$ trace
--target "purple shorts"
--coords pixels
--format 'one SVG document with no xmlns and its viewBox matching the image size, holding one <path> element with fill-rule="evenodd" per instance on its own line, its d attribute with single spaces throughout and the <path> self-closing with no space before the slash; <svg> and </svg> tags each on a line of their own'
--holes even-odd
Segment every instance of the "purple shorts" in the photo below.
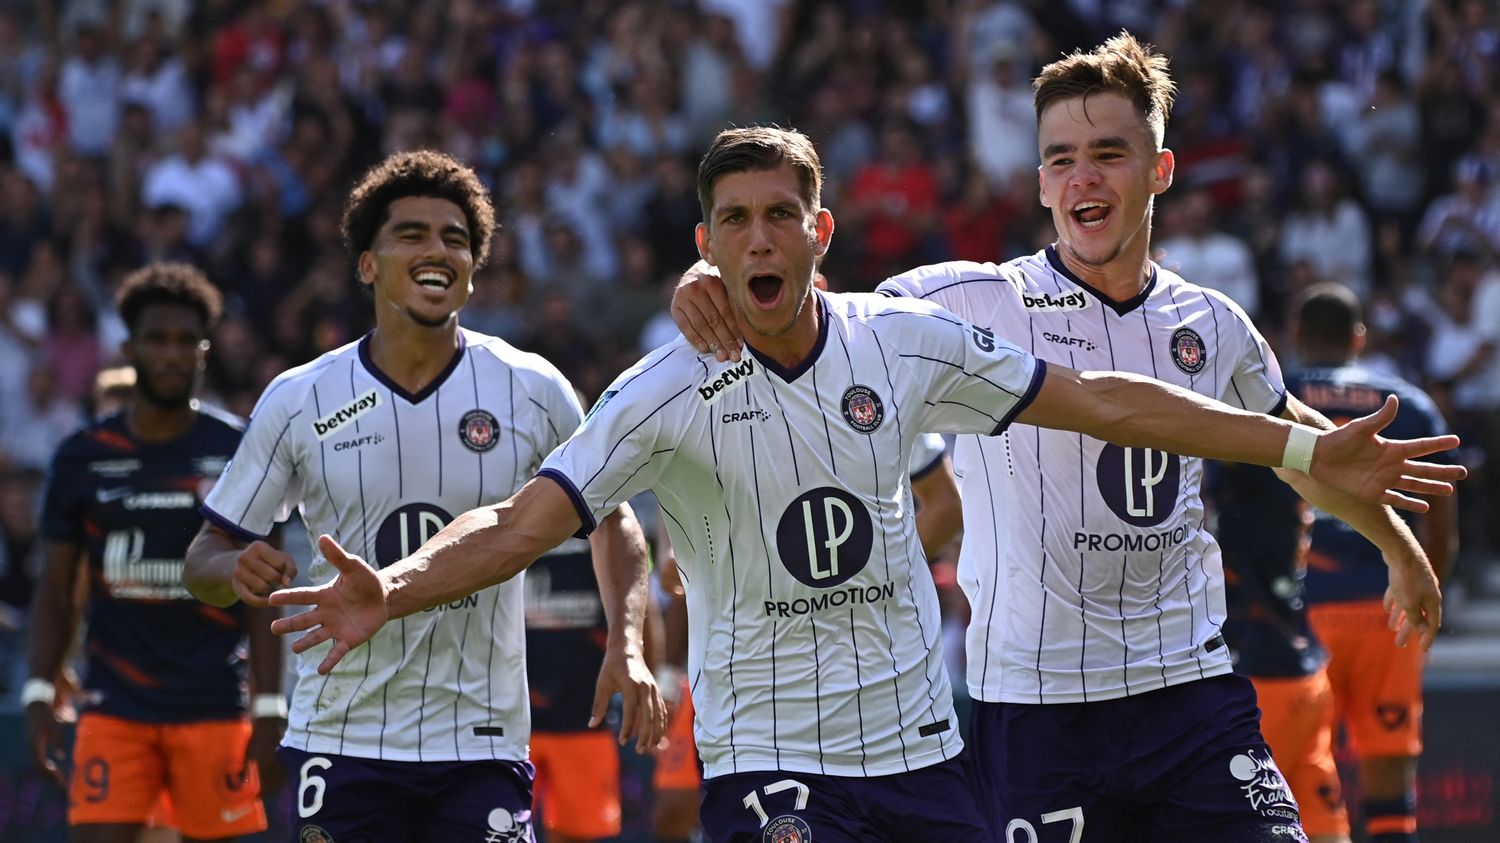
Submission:
<svg viewBox="0 0 1500 843">
<path fill-rule="evenodd" d="M 711 843 L 867 843 L 917 841 L 932 843 L 980 843 L 994 839 L 974 793 L 971 771 L 966 755 L 906 773 L 875 777 L 834 776 L 776 771 L 761 771 L 726 775 L 704 780 L 701 821 Z"/>
<path fill-rule="evenodd" d="M 1181 684 L 1140 695 L 1097 702 L 1062 704 L 974 703 L 971 712 L 971 746 L 979 791 L 1000 832 L 1000 839 L 1020 843 L 1122 843 L 1306 843 L 1296 804 L 1259 731 L 1259 713 L 1252 684 L 1241 676 L 1230 674 Z"/>
<path fill-rule="evenodd" d="M 505 761 L 404 762 L 311 753 L 283 746 L 276 751 L 287 776 L 292 814 L 288 823 L 291 843 L 380 843 L 397 840 L 430 843 L 469 840 L 491 843 L 532 843 L 535 839 L 531 824 L 533 769 L 529 762 Z"/>
</svg>

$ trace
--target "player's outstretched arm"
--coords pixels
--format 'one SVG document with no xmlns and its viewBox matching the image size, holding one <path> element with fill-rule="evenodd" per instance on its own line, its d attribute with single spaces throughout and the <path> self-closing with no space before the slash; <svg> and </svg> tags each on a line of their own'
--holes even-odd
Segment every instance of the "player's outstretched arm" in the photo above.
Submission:
<svg viewBox="0 0 1500 843">
<path fill-rule="evenodd" d="M 260 608 L 267 606 L 267 597 L 272 591 L 290 585 L 297 573 L 295 562 L 290 555 L 262 540 L 246 543 L 230 535 L 211 523 L 205 522 L 189 547 L 183 571 L 183 584 L 192 595 L 203 602 L 222 608 L 242 600 L 249 606 Z"/>
<path fill-rule="evenodd" d="M 1467 475 L 1463 467 L 1420 462 L 1417 457 L 1457 447 L 1458 437 L 1446 436 L 1409 440 L 1386 440 L 1377 434 L 1394 418 L 1397 406 L 1394 397 L 1376 414 L 1357 419 L 1338 429 L 1323 431 L 1231 407 L 1188 390 L 1126 373 L 1082 372 L 1050 365 L 1036 397 L 1016 418 L 1022 423 L 1081 432 L 1122 446 L 1151 448 L 1183 455 L 1299 470 L 1342 492 L 1367 501 L 1422 512 L 1428 505 L 1411 494 L 1451 495 L 1452 483 Z"/>
<path fill-rule="evenodd" d="M 669 312 L 686 339 L 701 353 L 713 353 L 719 361 L 739 361 L 743 345 L 743 330 L 738 327 L 738 316 L 729 300 L 722 280 L 716 268 L 701 259 L 685 272 L 674 291 Z"/>
<path fill-rule="evenodd" d="M 286 589 L 271 593 L 272 606 L 308 605 L 312 610 L 273 622 L 272 631 L 278 634 L 307 631 L 292 644 L 294 652 L 301 653 L 324 642 L 335 642 L 318 669 L 326 675 L 351 649 L 369 639 L 388 620 L 462 598 L 478 590 L 508 580 L 530 565 L 540 554 L 560 544 L 581 527 L 580 518 L 566 492 L 555 480 L 536 476 L 509 500 L 462 514 L 410 556 L 377 572 L 357 556 L 346 553 L 330 535 L 319 538 L 319 549 L 340 574 L 333 581 L 318 587 Z"/>
<path fill-rule="evenodd" d="M 57 703 L 55 681 L 62 671 L 65 657 L 78 627 L 79 607 L 75 599 L 79 573 L 87 563 L 82 548 L 70 542 L 48 541 L 45 545 L 45 570 L 34 599 L 29 633 L 28 678 L 23 687 L 22 695 L 27 743 L 35 768 L 59 784 L 66 786 L 65 764 L 66 750 L 61 738 L 56 712 Z"/>
<path fill-rule="evenodd" d="M 608 627 L 608 637 L 604 659 L 598 679 L 589 725 L 591 729 L 603 722 L 610 697 L 616 692 L 622 693 L 623 715 L 619 738 L 622 745 L 634 739 L 638 753 L 647 753 L 658 745 L 666 726 L 665 706 L 644 652 L 644 632 L 647 608 L 649 564 L 644 532 L 627 503 L 604 519 L 591 536 L 593 562 Z"/>
<path fill-rule="evenodd" d="M 1441 594 L 1438 580 L 1425 550 L 1405 522 L 1390 508 L 1342 492 L 1308 475 L 1280 468 L 1277 473 L 1311 504 L 1348 524 L 1380 549 L 1388 567 L 1389 585 L 1386 596 L 1386 608 L 1390 612 L 1398 646 L 1404 646 L 1412 639 L 1418 640 L 1424 649 L 1431 647 L 1441 623 Z M 1327 431 L 1336 428 L 1331 420 L 1289 395 L 1284 418 Z M 1431 511 L 1448 510 L 1451 498 L 1437 498 L 1432 502 Z"/>
</svg>

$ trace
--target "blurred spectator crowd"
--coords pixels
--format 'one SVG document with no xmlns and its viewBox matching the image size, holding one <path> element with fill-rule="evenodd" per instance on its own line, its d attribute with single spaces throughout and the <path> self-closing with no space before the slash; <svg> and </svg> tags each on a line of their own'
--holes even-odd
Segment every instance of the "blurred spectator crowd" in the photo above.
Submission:
<svg viewBox="0 0 1500 843">
<path fill-rule="evenodd" d="M 1155 237 L 1161 263 L 1239 300 L 1292 365 L 1283 330 L 1292 296 L 1315 279 L 1341 280 L 1368 303 L 1369 361 L 1429 388 L 1469 445 L 1465 460 L 1482 475 L 1484 454 L 1500 454 L 1500 94 L 1500 9 L 1490 0 L 572 0 L 0 0 L 0 631 L 26 602 L 38 558 L 36 498 L 53 447 L 89 414 L 95 373 L 116 361 L 123 329 L 110 301 L 118 279 L 147 260 L 187 260 L 203 266 L 228 295 L 206 386 L 210 399 L 244 415 L 271 376 L 368 331 L 372 318 L 337 236 L 342 202 L 356 175 L 392 149 L 437 146 L 471 162 L 492 187 L 503 227 L 462 322 L 548 356 L 591 401 L 616 373 L 674 332 L 662 314 L 671 282 L 694 259 L 695 163 L 707 139 L 725 125 L 772 121 L 801 128 L 820 145 L 840 233 L 823 267 L 835 289 L 869 289 L 887 274 L 938 259 L 1000 260 L 1031 252 L 1053 239 L 1049 217 L 1037 203 L 1035 125 L 1029 80 L 1045 62 L 1127 27 L 1169 53 L 1180 96 L 1167 131 L 1177 162 L 1176 186 L 1158 202 Z M 1496 531 L 1477 478 L 1464 486 L 1470 550 Z"/>
</svg>

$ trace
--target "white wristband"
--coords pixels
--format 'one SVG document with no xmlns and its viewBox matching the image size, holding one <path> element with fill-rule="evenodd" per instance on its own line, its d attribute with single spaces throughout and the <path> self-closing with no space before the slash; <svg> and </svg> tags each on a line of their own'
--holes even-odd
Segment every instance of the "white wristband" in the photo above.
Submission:
<svg viewBox="0 0 1500 843">
<path fill-rule="evenodd" d="M 37 677 L 33 677 L 26 680 L 21 691 L 21 703 L 23 708 L 34 703 L 42 703 L 50 706 L 55 702 L 56 692 L 54 684 L 47 680 Z"/>
<path fill-rule="evenodd" d="M 268 718 L 286 719 L 288 715 L 288 709 L 285 697 L 280 694 L 256 694 L 253 699 L 251 707 L 251 714 L 253 719 Z"/>
<path fill-rule="evenodd" d="M 1312 428 L 1295 424 L 1289 433 L 1282 460 L 1281 467 L 1307 474 L 1309 472 L 1314 450 L 1319 434 Z"/>
</svg>

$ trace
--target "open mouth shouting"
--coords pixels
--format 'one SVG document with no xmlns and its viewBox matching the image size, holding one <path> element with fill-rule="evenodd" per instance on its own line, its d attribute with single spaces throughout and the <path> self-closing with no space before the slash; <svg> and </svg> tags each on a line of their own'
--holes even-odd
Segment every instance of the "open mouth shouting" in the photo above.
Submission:
<svg viewBox="0 0 1500 843">
<path fill-rule="evenodd" d="M 785 287 L 785 282 L 781 277 L 771 274 L 758 274 L 750 276 L 748 287 L 752 299 L 758 307 L 767 310 L 773 309 L 781 303 Z"/>
<path fill-rule="evenodd" d="M 1095 200 L 1090 200 L 1076 203 L 1070 211 L 1080 227 L 1086 231 L 1095 230 L 1104 227 L 1112 211 L 1112 206 L 1106 202 Z"/>
</svg>

